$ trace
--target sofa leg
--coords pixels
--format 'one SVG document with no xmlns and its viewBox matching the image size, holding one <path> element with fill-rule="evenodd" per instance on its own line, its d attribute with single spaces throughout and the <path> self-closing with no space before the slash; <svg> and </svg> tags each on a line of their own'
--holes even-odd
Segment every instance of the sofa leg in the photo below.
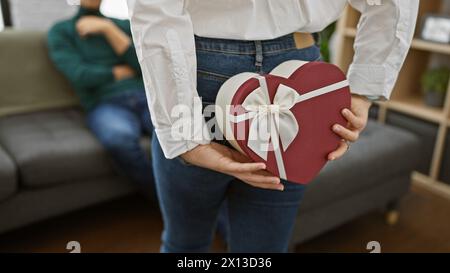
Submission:
<svg viewBox="0 0 450 273">
<path fill-rule="evenodd" d="M 397 224 L 399 219 L 399 215 L 400 215 L 398 208 L 398 201 L 393 201 L 387 205 L 387 209 L 385 213 L 385 218 L 386 224 L 390 225 L 388 226 L 393 226 Z"/>
<path fill-rule="evenodd" d="M 295 253 L 297 246 L 297 244 L 291 242 L 288 247 L 288 253 Z"/>
<path fill-rule="evenodd" d="M 385 220 L 386 222 L 389 226 L 393 226 L 397 224 L 399 219 L 399 214 L 398 210 L 390 210 L 386 212 L 385 216 Z"/>
</svg>

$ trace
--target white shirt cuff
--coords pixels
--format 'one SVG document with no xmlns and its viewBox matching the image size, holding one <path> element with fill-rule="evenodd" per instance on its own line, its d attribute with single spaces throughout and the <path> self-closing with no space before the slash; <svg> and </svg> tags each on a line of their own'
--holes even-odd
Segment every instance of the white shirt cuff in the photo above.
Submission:
<svg viewBox="0 0 450 273">
<path fill-rule="evenodd" d="M 381 65 L 374 65 L 352 64 L 349 69 L 348 73 L 348 77 L 350 88 L 352 93 L 364 96 L 374 96 L 379 97 L 386 100 L 390 97 L 394 83 L 398 73 L 397 70 L 389 69 L 385 66 Z"/>
<path fill-rule="evenodd" d="M 172 159 L 184 153 L 193 149 L 199 145 L 203 145 L 211 143 L 211 135 L 202 116 L 202 126 L 192 126 L 192 133 L 190 139 L 182 139 L 174 138 L 172 128 L 170 127 L 155 129 L 155 131 L 159 141 L 159 143 L 166 158 Z"/>
</svg>

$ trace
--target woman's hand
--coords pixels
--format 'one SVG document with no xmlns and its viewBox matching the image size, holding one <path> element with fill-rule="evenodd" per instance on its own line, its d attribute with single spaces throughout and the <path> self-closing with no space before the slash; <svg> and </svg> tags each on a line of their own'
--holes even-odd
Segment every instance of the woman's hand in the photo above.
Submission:
<svg viewBox="0 0 450 273">
<path fill-rule="evenodd" d="M 277 190 L 284 191 L 284 186 L 280 182 L 280 178 L 274 176 L 266 170 L 266 165 L 263 163 L 259 163 L 251 162 L 249 158 L 237 151 L 220 144 L 214 142 L 206 145 L 200 145 L 193 149 L 181 155 L 182 159 L 191 164 L 223 173 L 235 177 L 252 186 L 265 189 Z"/>
<path fill-rule="evenodd" d="M 342 142 L 337 149 L 329 154 L 328 157 L 329 160 L 334 160 L 342 157 L 347 151 L 350 145 L 346 142 L 355 142 L 359 138 L 359 134 L 363 131 L 367 123 L 368 117 L 368 113 L 371 103 L 368 99 L 362 96 L 356 95 L 352 95 L 351 104 L 351 109 L 342 109 L 342 115 L 348 120 L 347 128 L 340 125 L 336 124 L 331 129 L 344 140 Z"/>
</svg>

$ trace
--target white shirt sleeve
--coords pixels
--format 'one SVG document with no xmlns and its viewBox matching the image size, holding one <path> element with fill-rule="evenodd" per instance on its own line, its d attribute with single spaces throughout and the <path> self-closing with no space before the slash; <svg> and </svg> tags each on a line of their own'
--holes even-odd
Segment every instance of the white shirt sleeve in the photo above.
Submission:
<svg viewBox="0 0 450 273">
<path fill-rule="evenodd" d="M 196 89 L 196 76 L 197 70 L 195 44 L 193 28 L 190 16 L 185 10 L 184 5 L 185 1 L 179 0 L 128 0 L 133 38 L 143 75 L 153 125 L 160 144 L 164 153 L 167 158 L 173 158 L 201 144 L 206 144 L 210 142 L 210 138 L 201 109 L 201 102 Z"/>
<path fill-rule="evenodd" d="M 419 0 L 349 0 L 350 4 L 362 14 L 357 29 L 357 33 L 354 45 L 355 53 L 353 61 L 349 69 L 348 76 L 352 93 L 368 96 L 375 96 L 385 99 L 389 99 L 400 70 L 409 49 L 414 33 L 418 10 Z"/>
</svg>

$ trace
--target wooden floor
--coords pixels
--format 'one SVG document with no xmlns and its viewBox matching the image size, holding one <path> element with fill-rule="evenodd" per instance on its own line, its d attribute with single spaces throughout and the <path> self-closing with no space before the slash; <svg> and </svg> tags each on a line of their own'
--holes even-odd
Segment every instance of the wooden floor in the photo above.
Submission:
<svg viewBox="0 0 450 273">
<path fill-rule="evenodd" d="M 4 234 L 0 236 L 0 252 L 68 252 L 65 245 L 70 241 L 80 241 L 82 252 L 155 252 L 159 250 L 162 222 L 158 211 L 149 207 L 144 199 L 137 196 L 130 197 L 67 215 L 25 228 Z M 297 252 L 367 252 L 366 247 L 367 241 L 380 241 L 382 252 L 450 252 L 450 200 L 445 200 L 424 192 L 415 190 L 406 196 L 401 205 L 401 217 L 399 223 L 395 226 L 385 225 L 382 212 L 374 212 L 359 218 L 313 240 L 298 246 Z M 213 251 L 218 252 L 225 251 L 222 242 L 218 239 L 214 242 Z"/>
</svg>

